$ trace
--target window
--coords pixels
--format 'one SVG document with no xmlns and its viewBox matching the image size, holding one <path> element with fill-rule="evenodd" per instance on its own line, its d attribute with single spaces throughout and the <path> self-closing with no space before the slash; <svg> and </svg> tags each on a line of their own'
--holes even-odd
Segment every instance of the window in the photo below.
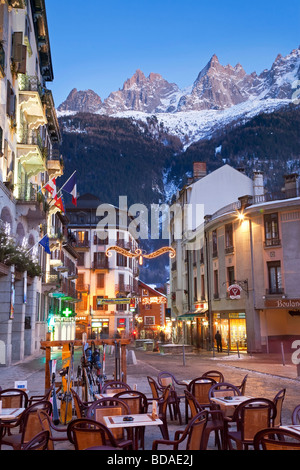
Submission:
<svg viewBox="0 0 300 470">
<path fill-rule="evenodd" d="M 77 234 L 77 246 L 89 247 L 88 246 L 88 232 L 86 231 L 78 231 Z"/>
<path fill-rule="evenodd" d="M 268 214 L 264 216 L 265 232 L 265 245 L 266 247 L 280 245 L 279 232 L 278 216 L 277 212 L 272 214 Z"/>
<path fill-rule="evenodd" d="M 194 277 L 194 300 L 196 301 L 198 300 L 197 285 L 197 277 Z"/>
<path fill-rule="evenodd" d="M 84 267 L 85 263 L 85 253 L 79 253 L 78 251 L 78 258 L 77 265 L 81 267 Z"/>
<path fill-rule="evenodd" d="M 227 270 L 227 276 L 228 286 L 230 286 L 234 284 L 235 282 L 235 271 L 234 267 L 228 267 Z"/>
<path fill-rule="evenodd" d="M 117 254 L 117 266 L 120 267 L 127 267 L 127 258 L 124 256 L 118 253 Z"/>
<path fill-rule="evenodd" d="M 282 284 L 281 269 L 281 265 L 280 261 L 275 261 L 277 262 L 269 262 L 267 263 L 268 267 L 269 289 L 267 292 L 269 294 L 281 294 L 283 293 Z"/>
<path fill-rule="evenodd" d="M 201 300 L 205 300 L 206 297 L 205 292 L 205 277 L 203 273 L 201 276 Z"/>
<path fill-rule="evenodd" d="M 214 273 L 214 299 L 219 299 L 219 285 L 218 270 L 215 270 Z"/>
<path fill-rule="evenodd" d="M 102 273 L 97 273 L 97 288 L 100 289 L 104 289 L 105 285 L 105 275 Z"/>
<path fill-rule="evenodd" d="M 233 225 L 231 224 L 226 224 L 225 227 L 225 252 L 228 253 L 232 253 L 233 251 Z"/>
<path fill-rule="evenodd" d="M 217 257 L 218 255 L 218 251 L 217 234 L 217 230 L 216 230 L 212 232 L 212 236 L 213 252 L 213 257 Z"/>
<path fill-rule="evenodd" d="M 155 317 L 153 316 L 145 316 L 144 319 L 144 325 L 147 326 L 155 326 Z"/>
</svg>

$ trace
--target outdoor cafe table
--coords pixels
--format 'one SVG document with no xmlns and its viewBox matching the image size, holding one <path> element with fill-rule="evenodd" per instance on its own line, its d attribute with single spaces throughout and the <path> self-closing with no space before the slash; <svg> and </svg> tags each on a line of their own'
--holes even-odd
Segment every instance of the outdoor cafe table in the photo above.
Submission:
<svg viewBox="0 0 300 470">
<path fill-rule="evenodd" d="M 294 432 L 300 435 L 300 425 L 283 425 L 285 426 L 280 426 L 280 430 L 281 429 Z"/>
<path fill-rule="evenodd" d="M 155 418 L 150 414 L 133 414 L 131 415 L 126 415 L 104 416 L 103 418 L 107 427 L 110 429 L 121 428 L 137 428 L 149 426 L 158 426 L 164 424 L 159 418 Z M 133 421 L 124 421 L 125 417 L 129 417 L 133 418 Z M 135 438 L 134 443 L 135 450 L 137 450 L 137 443 Z"/>
<path fill-rule="evenodd" d="M 248 400 L 254 398 L 250 396 L 233 396 L 229 398 L 231 399 L 227 399 L 224 397 L 211 397 L 211 401 L 216 404 L 220 405 L 221 410 L 223 410 L 225 414 L 225 416 L 230 416 L 235 408 L 242 403 Z"/>
<path fill-rule="evenodd" d="M 5 422 L 11 422 L 16 421 L 21 414 L 25 411 L 25 408 L 11 408 L 13 409 L 7 408 L 5 408 L 0 411 L 0 422 L 4 421 Z"/>
</svg>

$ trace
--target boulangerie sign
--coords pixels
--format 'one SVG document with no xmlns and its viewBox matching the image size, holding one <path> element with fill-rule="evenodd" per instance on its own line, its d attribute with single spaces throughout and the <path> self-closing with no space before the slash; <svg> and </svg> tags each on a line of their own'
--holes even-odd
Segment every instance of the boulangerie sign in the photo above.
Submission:
<svg viewBox="0 0 300 470">
<path fill-rule="evenodd" d="M 237 300 L 241 298 L 241 294 L 242 290 L 241 286 L 237 285 L 238 284 L 234 284 L 228 287 L 228 292 L 231 300 Z"/>
</svg>

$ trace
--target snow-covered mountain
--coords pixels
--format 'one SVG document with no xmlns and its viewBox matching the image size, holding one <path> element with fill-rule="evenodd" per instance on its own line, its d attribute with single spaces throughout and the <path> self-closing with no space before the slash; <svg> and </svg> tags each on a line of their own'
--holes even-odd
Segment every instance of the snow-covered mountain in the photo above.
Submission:
<svg viewBox="0 0 300 470">
<path fill-rule="evenodd" d="M 292 102 L 296 95 L 296 88 L 300 89 L 300 46 L 285 57 L 278 55 L 270 70 L 265 70 L 259 75 L 255 72 L 247 74 L 241 64 L 222 66 L 215 54 L 198 76 L 193 85 L 188 90 L 180 90 L 178 86 L 165 80 L 161 75 L 152 73 L 147 77 L 139 70 L 129 79 L 124 84 L 122 89 L 112 93 L 103 102 L 99 96 L 90 90 L 84 92 L 72 91 L 67 99 L 58 109 L 59 115 L 78 112 L 90 112 L 104 115 L 146 120 L 150 116 L 154 114 L 159 122 L 170 134 L 178 136 L 186 146 L 200 139 L 210 137 L 212 133 L 230 123 L 237 122 L 241 123 L 262 112 L 271 112 Z"/>
</svg>

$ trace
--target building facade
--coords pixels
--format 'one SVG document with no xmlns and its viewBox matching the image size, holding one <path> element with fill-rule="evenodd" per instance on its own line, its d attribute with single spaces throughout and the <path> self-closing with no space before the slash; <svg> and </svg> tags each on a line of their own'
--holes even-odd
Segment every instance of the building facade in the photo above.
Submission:
<svg viewBox="0 0 300 470">
<path fill-rule="evenodd" d="M 44 339 L 47 328 L 47 314 L 42 286 L 42 276 L 46 267 L 43 249 L 37 243 L 48 232 L 47 217 L 49 206 L 49 195 L 41 190 L 50 177 L 57 172 L 62 175 L 63 165 L 58 150 L 60 135 L 52 93 L 45 85 L 53 80 L 52 62 L 45 4 L 44 0 L 5 0 L 0 3 L 0 94 L 1 98 L 0 117 L 0 218 L 1 230 L 4 242 L 1 248 L 0 303 L 0 365 L 9 365 L 14 361 L 22 360 L 40 350 L 40 340 Z"/>
<path fill-rule="evenodd" d="M 166 318 L 167 296 L 161 292 L 139 280 L 139 290 L 138 307 L 136 319 L 136 327 L 138 338 L 145 339 L 159 339 L 161 335 L 166 336 Z"/>
<path fill-rule="evenodd" d="M 109 247 L 116 246 L 133 253 L 138 248 L 138 244 L 125 226 L 119 224 L 107 227 L 105 237 L 99 237 L 98 225 L 101 219 L 97 215 L 97 210 L 101 203 L 98 198 L 87 193 L 77 199 L 77 208 L 68 205 L 67 213 L 70 220 L 69 228 L 75 241 L 75 246 L 79 256 L 78 261 L 78 271 L 77 288 L 82 300 L 76 305 L 76 336 L 81 339 L 82 333 L 86 333 L 88 337 L 97 339 L 111 337 L 116 335 L 129 336 L 133 330 L 133 314 L 130 310 L 130 300 L 138 296 L 138 277 L 139 271 L 138 260 L 126 257 L 119 253 L 113 251 L 110 258 L 105 254 Z"/>
<path fill-rule="evenodd" d="M 250 352 L 281 352 L 283 347 L 286 352 L 292 352 L 293 342 L 300 339 L 300 244 L 300 196 L 298 175 L 286 175 L 283 191 L 276 194 L 266 192 L 263 183 L 263 174 L 257 172 L 254 176 L 254 194 L 241 197 L 235 202 L 206 217 L 202 228 L 204 235 L 204 245 L 190 254 L 192 267 L 190 273 L 191 296 L 198 304 L 189 320 L 191 329 L 187 333 L 188 341 L 198 347 L 211 347 L 214 343 L 215 334 L 219 330 L 222 336 L 223 348 L 230 351 L 242 350 Z"/>
</svg>

